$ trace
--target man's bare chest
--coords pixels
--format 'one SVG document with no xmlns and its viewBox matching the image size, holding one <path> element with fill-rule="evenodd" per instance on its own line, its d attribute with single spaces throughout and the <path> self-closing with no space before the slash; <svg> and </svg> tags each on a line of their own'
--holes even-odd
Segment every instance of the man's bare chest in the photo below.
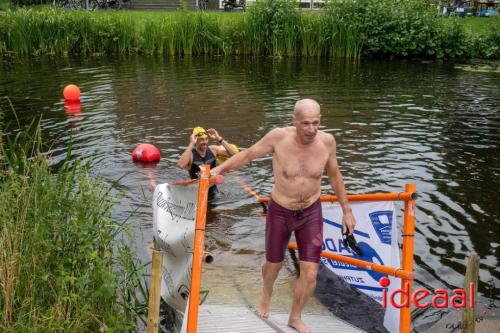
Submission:
<svg viewBox="0 0 500 333">
<path fill-rule="evenodd" d="M 299 177 L 319 179 L 321 177 L 325 168 L 328 158 L 328 151 L 321 145 L 312 146 L 305 149 L 291 145 L 285 145 L 276 147 L 273 157 L 273 161 L 274 171 L 277 176 L 281 176 L 287 179 L 291 179 Z"/>
</svg>

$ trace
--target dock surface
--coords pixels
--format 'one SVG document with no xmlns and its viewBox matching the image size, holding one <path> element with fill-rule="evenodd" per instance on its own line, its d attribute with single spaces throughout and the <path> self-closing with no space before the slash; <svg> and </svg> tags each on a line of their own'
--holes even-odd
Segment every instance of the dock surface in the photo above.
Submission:
<svg viewBox="0 0 500 333">
<path fill-rule="evenodd" d="M 207 304 L 200 307 L 198 326 L 198 333 L 273 333 L 277 332 L 282 333 L 293 333 L 297 331 L 287 325 L 288 317 L 288 313 L 272 313 L 268 319 L 262 319 L 249 307 L 242 305 L 238 306 L 222 304 Z M 302 319 L 311 329 L 315 333 L 331 333 L 335 332 L 344 333 L 355 333 L 363 331 L 340 319 L 330 315 L 326 315 L 304 314 Z"/>
<path fill-rule="evenodd" d="M 261 264 L 264 257 L 262 253 L 254 253 L 245 249 L 236 255 L 229 251 L 215 251 L 209 249 L 214 255 L 214 262 L 203 267 L 202 290 L 208 291 L 208 295 L 199 309 L 197 332 L 210 333 L 272 333 L 277 332 L 296 333 L 296 330 L 288 326 L 288 314 L 293 304 L 293 285 L 296 278 L 294 269 L 285 260 L 285 266 L 280 272 L 274 285 L 273 295 L 270 308 L 270 317 L 265 320 L 259 317 L 254 310 L 259 301 L 262 290 Z M 315 298 L 311 297 L 302 314 L 303 321 L 311 328 L 314 333 L 339 333 L 362 332 L 364 331 L 337 317 L 333 316 L 329 310 Z"/>
</svg>

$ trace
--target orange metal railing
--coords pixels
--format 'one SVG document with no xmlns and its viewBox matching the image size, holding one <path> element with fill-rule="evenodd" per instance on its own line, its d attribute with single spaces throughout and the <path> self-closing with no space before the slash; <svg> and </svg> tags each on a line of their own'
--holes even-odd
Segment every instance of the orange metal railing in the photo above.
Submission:
<svg viewBox="0 0 500 333">
<path fill-rule="evenodd" d="M 416 184 L 406 184 L 405 192 L 395 193 L 384 193 L 353 195 L 348 195 L 348 201 L 405 201 L 404 216 L 402 257 L 402 268 L 396 268 L 378 264 L 325 251 L 321 253 L 323 257 L 347 263 L 359 267 L 401 278 L 401 287 L 404 291 L 407 287 L 410 296 L 414 277 L 413 266 L 415 212 L 416 208 Z M 201 274 L 202 259 L 204 254 L 204 240 L 209 181 L 210 167 L 206 164 L 202 170 L 199 186 L 198 200 L 192 273 L 192 280 L 188 310 L 188 320 L 187 333 L 196 333 L 197 328 L 198 308 L 200 298 Z M 409 333 L 411 326 L 411 305 L 408 301 L 408 306 L 400 309 L 400 333 Z M 337 196 L 322 196 L 320 201 L 337 201 Z M 265 198 L 254 195 L 260 202 L 268 202 L 270 198 Z M 297 249 L 297 243 L 291 243 L 287 246 L 291 249 Z M 403 294 L 402 304 L 406 304 L 406 296 Z"/>
<path fill-rule="evenodd" d="M 322 251 L 321 254 L 322 257 L 330 259 L 347 263 L 357 267 L 378 272 L 389 275 L 410 280 L 413 280 L 413 272 L 409 272 L 402 269 L 370 262 L 342 255 L 336 254 L 326 251 Z M 298 248 L 297 243 L 291 242 L 287 245 L 289 249 L 297 250 Z"/>
<path fill-rule="evenodd" d="M 209 177 L 210 173 L 210 165 L 204 165 L 201 169 L 201 174 L 199 182 L 199 186 L 196 218 L 194 242 L 194 249 L 192 267 L 192 278 L 189 298 L 187 330 L 188 333 L 196 333 L 197 329 L 198 313 L 200 299 L 201 277 L 201 270 L 204 253 L 204 245 L 205 229 L 208 200 Z"/>
<path fill-rule="evenodd" d="M 349 201 L 407 201 L 416 199 L 416 191 L 410 191 L 406 190 L 405 192 L 395 193 L 381 193 L 367 194 L 349 195 L 347 196 Z M 329 202 L 338 201 L 337 196 L 321 196 L 320 199 L 323 202 Z M 258 200 L 261 202 L 268 202 L 270 198 L 266 197 L 260 197 Z"/>
<path fill-rule="evenodd" d="M 416 197 L 412 197 L 411 199 L 405 201 L 403 226 L 402 263 L 403 270 L 413 273 L 414 251 L 414 235 L 415 225 L 416 203 Z M 408 302 L 408 305 L 400 309 L 400 333 L 409 333 L 411 328 L 411 302 Z M 403 278 L 401 282 L 401 287 L 404 291 L 406 286 L 408 289 L 408 295 L 411 295 L 413 281 L 408 279 Z M 407 192 L 416 193 L 416 185 L 411 183 L 405 185 L 405 191 Z M 403 292 L 401 301 L 406 305 L 406 297 Z"/>
<path fill-rule="evenodd" d="M 382 193 L 354 195 L 348 195 L 348 201 L 405 201 L 403 224 L 402 268 L 397 268 L 377 264 L 325 251 L 320 254 L 324 257 L 353 265 L 359 267 L 373 270 L 373 271 L 398 277 L 402 279 L 401 286 L 402 291 L 408 289 L 408 295 L 411 295 L 411 291 L 414 275 L 413 268 L 414 238 L 416 202 L 417 195 L 416 192 L 416 184 L 405 184 L 405 192 L 395 193 Z M 409 333 L 411 328 L 411 302 L 408 302 L 408 306 L 400 308 L 400 333 Z M 322 196 L 320 201 L 337 201 L 337 196 Z M 293 249 L 297 249 L 297 243 L 289 243 L 288 248 Z M 406 295 L 402 294 L 401 304 L 406 304 Z M 260 202 L 267 202 L 270 198 L 260 198 Z"/>
</svg>

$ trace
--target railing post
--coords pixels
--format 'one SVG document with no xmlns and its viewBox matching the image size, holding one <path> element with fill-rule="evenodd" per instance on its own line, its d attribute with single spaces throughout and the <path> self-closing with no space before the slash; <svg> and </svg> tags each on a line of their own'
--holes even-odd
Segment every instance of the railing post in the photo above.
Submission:
<svg viewBox="0 0 500 333">
<path fill-rule="evenodd" d="M 478 255 L 474 254 L 469 257 L 464 280 L 464 289 L 466 292 L 466 306 L 463 310 L 462 315 L 462 333 L 475 333 L 476 307 L 476 299 L 478 283 L 479 261 Z"/>
<path fill-rule="evenodd" d="M 194 250 L 192 264 L 192 278 L 190 292 L 189 296 L 187 333 L 196 333 L 197 331 L 198 309 L 200 301 L 201 275 L 201 269 L 204 252 L 204 245 L 205 229 L 208 195 L 210 169 L 210 165 L 204 164 L 201 169 L 201 174 L 199 184 L 196 218 L 195 234 L 194 239 Z"/>
<path fill-rule="evenodd" d="M 412 199 L 405 202 L 404 215 L 403 238 L 402 253 L 403 257 L 402 262 L 402 269 L 409 272 L 413 272 L 414 236 L 415 225 L 416 204 L 415 200 Z M 411 304 L 412 280 L 404 279 L 403 277 L 401 284 L 401 289 L 405 291 L 401 296 L 401 304 L 405 304 L 408 303 L 407 306 L 401 308 L 400 313 L 400 333 L 409 333 L 411 329 Z M 416 192 L 416 184 L 410 183 L 405 185 L 405 192 Z"/>
<path fill-rule="evenodd" d="M 163 259 L 163 252 L 156 249 L 156 243 L 157 242 L 153 241 L 152 262 L 151 280 L 149 293 L 148 316 L 147 333 L 157 333 L 159 326 L 160 295 L 161 287 L 161 279 Z"/>
</svg>

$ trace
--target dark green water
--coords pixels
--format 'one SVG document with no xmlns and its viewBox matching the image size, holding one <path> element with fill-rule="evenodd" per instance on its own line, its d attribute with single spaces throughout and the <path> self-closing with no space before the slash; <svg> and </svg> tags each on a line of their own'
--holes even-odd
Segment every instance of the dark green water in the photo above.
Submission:
<svg viewBox="0 0 500 333">
<path fill-rule="evenodd" d="M 151 196 L 144 167 L 132 163 L 130 153 L 139 142 L 151 142 L 161 149 L 162 160 L 152 171 L 161 182 L 186 177 L 186 173 L 176 168 L 175 163 L 188 142 L 191 128 L 195 126 L 215 127 L 225 139 L 247 148 L 272 128 L 289 125 L 291 108 L 298 98 L 309 97 L 317 99 L 322 105 L 322 129 L 336 135 L 339 161 L 349 194 L 383 191 L 402 191 L 405 183 L 414 182 L 419 193 L 415 243 L 415 267 L 417 286 L 428 288 L 461 288 L 468 255 L 474 252 L 481 257 L 479 289 L 484 302 L 498 301 L 500 288 L 500 209 L 497 192 L 500 185 L 500 74 L 464 71 L 449 64 L 368 61 L 358 65 L 304 60 L 217 59 L 157 60 L 151 58 L 126 60 L 53 60 L 0 62 L 0 96 L 10 96 L 22 124 L 41 114 L 44 135 L 56 164 L 65 158 L 67 143 L 73 141 L 73 155 L 94 161 L 93 172 L 112 182 L 120 179 L 115 187 L 125 195 L 115 210 L 116 218 L 123 219 L 135 212 L 130 222 L 135 226 L 139 254 L 147 258 L 145 248 L 152 239 L 150 202 Z M 264 230 L 259 205 L 240 188 L 234 176 L 228 176 L 222 190 L 222 203 L 209 216 L 206 246 L 235 270 L 248 265 L 258 267 L 264 251 Z M 269 156 L 240 170 L 236 173 L 263 195 L 269 194 L 272 182 L 271 161 Z M 71 82 L 78 83 L 83 91 L 80 110 L 67 111 L 62 100 L 62 87 Z M 14 118 L 4 98 L 0 103 L 6 123 L 13 125 Z M 324 188 L 329 189 L 325 178 Z"/>
</svg>

